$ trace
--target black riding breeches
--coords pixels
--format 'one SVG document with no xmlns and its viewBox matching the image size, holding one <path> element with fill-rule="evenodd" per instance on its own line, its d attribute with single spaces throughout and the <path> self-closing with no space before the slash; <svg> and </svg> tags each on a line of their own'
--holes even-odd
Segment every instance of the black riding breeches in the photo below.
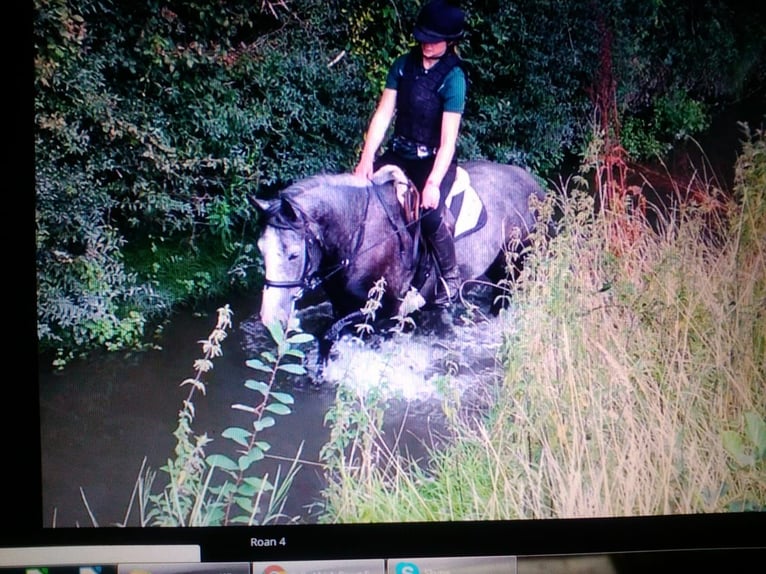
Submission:
<svg viewBox="0 0 766 574">
<path fill-rule="evenodd" d="M 388 149 L 375 161 L 374 170 L 378 169 L 384 165 L 391 164 L 400 167 L 418 189 L 421 192 L 431 172 L 435 157 L 420 159 L 407 159 Z M 437 208 L 427 210 L 422 214 L 421 225 L 424 234 L 429 237 L 435 233 L 441 222 L 445 202 L 456 176 L 457 163 L 453 161 L 445 174 L 440 186 L 440 200 Z"/>
</svg>

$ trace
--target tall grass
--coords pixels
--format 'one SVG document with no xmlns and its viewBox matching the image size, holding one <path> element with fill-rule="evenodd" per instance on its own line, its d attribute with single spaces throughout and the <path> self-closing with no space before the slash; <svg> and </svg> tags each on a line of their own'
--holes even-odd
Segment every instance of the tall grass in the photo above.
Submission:
<svg viewBox="0 0 766 574">
<path fill-rule="evenodd" d="M 433 452 L 426 468 L 375 445 L 376 428 L 359 429 L 357 448 L 369 450 L 352 460 L 338 454 L 327 492 L 327 522 L 494 519 L 615 516 L 766 510 L 766 219 L 766 145 L 761 131 L 747 137 L 736 167 L 736 190 L 730 200 L 682 202 L 662 217 L 659 233 L 638 214 L 594 210 L 592 197 L 568 185 L 559 190 L 558 233 L 552 239 L 538 235 L 513 290 L 513 327 L 503 334 L 502 379 L 489 416 L 453 419 L 451 447 Z M 629 236 L 613 233 L 623 225 L 630 227 Z M 708 198 L 719 193 L 710 188 Z"/>
</svg>

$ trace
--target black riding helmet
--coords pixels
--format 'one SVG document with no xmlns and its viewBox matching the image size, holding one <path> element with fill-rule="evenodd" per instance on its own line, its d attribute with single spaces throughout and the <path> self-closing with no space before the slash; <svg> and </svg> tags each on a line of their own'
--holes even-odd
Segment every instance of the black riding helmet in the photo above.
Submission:
<svg viewBox="0 0 766 574">
<path fill-rule="evenodd" d="M 416 40 L 421 43 L 434 43 L 442 41 L 452 42 L 461 38 L 464 32 L 465 18 L 465 13 L 454 1 L 444 0 L 430 0 L 421 10 L 417 18 L 413 34 Z"/>
</svg>

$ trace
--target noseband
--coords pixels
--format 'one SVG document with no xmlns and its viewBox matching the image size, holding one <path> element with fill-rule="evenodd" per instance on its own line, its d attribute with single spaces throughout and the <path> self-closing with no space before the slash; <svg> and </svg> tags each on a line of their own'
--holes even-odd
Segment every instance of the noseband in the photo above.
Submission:
<svg viewBox="0 0 766 574">
<path fill-rule="evenodd" d="M 317 276 L 316 272 L 311 272 L 310 259 L 310 255 L 311 251 L 310 246 L 317 242 L 313 237 L 304 237 L 304 264 L 301 276 L 294 280 L 275 280 L 267 278 L 264 279 L 264 286 L 276 288 L 291 288 L 312 289 L 318 285 L 321 281 Z"/>
</svg>

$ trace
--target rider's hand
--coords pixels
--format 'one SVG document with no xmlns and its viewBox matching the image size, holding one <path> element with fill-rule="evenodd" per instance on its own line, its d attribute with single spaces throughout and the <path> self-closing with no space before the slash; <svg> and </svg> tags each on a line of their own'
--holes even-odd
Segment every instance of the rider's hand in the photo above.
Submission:
<svg viewBox="0 0 766 574">
<path fill-rule="evenodd" d="M 440 189 L 436 184 L 429 180 L 426 183 L 422 191 L 421 202 L 421 207 L 424 209 L 436 208 L 438 206 L 440 197 Z"/>
<path fill-rule="evenodd" d="M 374 172 L 373 167 L 373 161 L 360 161 L 355 168 L 353 173 L 357 176 L 365 178 L 370 181 Z"/>
</svg>

